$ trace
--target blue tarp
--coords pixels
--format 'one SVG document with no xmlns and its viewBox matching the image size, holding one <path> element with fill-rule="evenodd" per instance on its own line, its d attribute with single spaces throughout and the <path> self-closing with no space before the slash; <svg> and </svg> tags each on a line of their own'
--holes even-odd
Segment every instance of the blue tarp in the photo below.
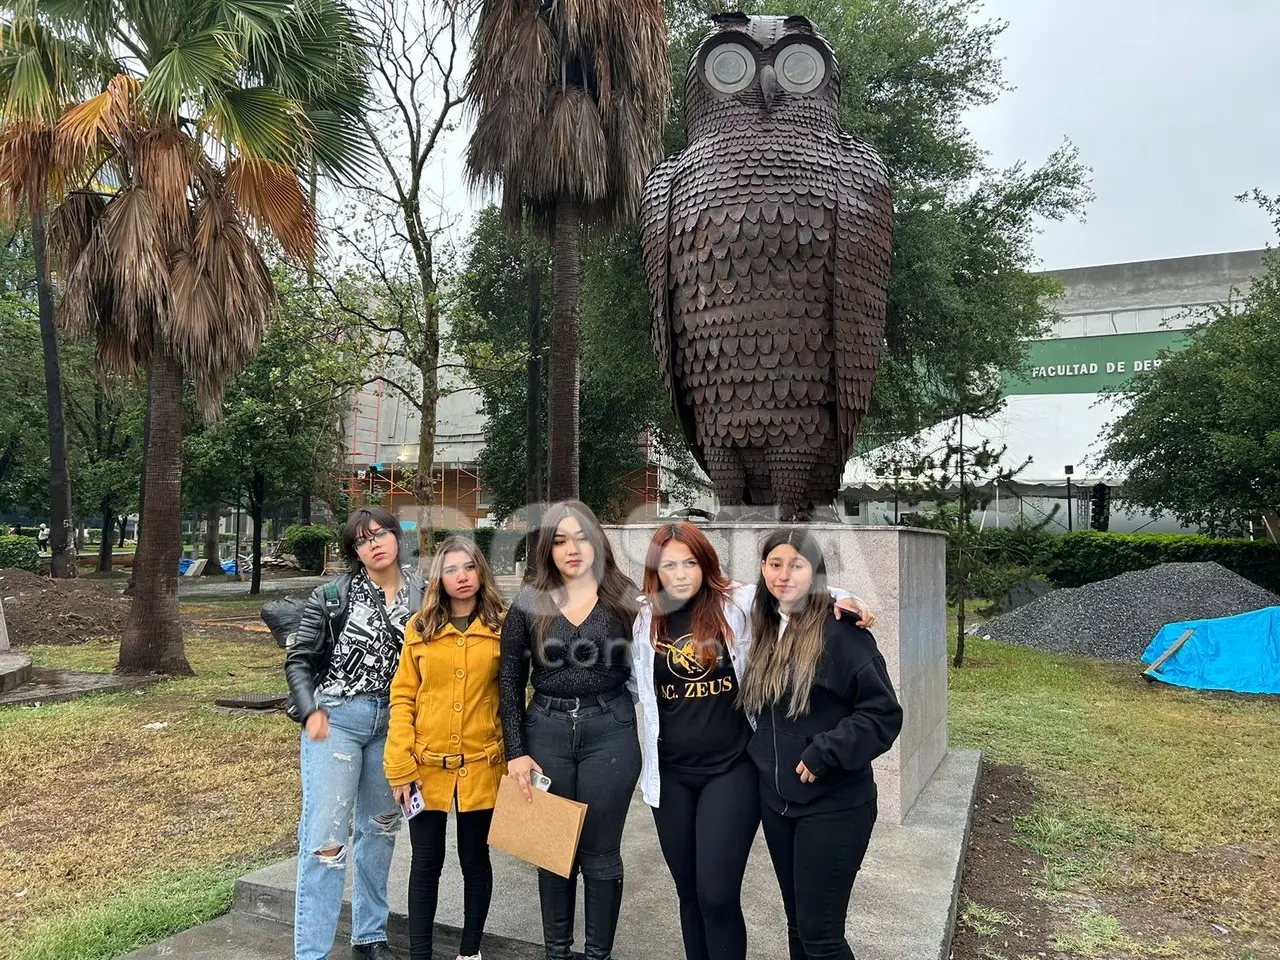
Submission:
<svg viewBox="0 0 1280 960">
<path fill-rule="evenodd" d="M 1160 681 L 1188 688 L 1258 694 L 1280 694 L 1280 605 L 1232 617 L 1171 623 L 1162 628 L 1141 656 L 1142 662 L 1152 664 L 1189 629 L 1195 630 L 1183 646 L 1152 675 Z"/>
</svg>

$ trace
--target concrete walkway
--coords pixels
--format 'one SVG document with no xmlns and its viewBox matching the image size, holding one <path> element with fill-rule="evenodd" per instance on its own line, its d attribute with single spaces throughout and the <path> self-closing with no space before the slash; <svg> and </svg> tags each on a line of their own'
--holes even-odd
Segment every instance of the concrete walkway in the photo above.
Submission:
<svg viewBox="0 0 1280 960">
<path fill-rule="evenodd" d="M 179 578 L 178 585 L 179 595 L 184 598 L 199 597 L 249 596 L 251 581 L 247 579 L 242 581 L 228 578 L 192 578 Z M 333 577 L 315 576 L 298 576 L 298 577 L 263 579 L 261 583 L 261 595 L 284 593 L 308 594 L 318 585 L 328 582 Z"/>
<path fill-rule="evenodd" d="M 980 763 L 977 752 L 952 750 L 903 825 L 878 823 L 862 873 L 855 886 L 847 934 L 859 960 L 945 960 L 949 950 L 963 857 Z M 134 960 L 175 957 L 191 960 L 291 960 L 289 933 L 293 910 L 295 866 L 292 858 L 246 876 L 238 884 L 231 914 L 128 956 Z M 625 832 L 623 854 L 627 872 L 626 893 L 615 950 L 616 960 L 684 960 L 674 889 L 656 841 L 651 813 L 636 794 Z M 483 948 L 487 960 L 539 960 L 543 955 L 534 868 L 495 851 L 495 893 Z M 751 960 L 779 960 L 787 955 L 784 913 L 762 835 L 757 837 L 743 890 Z M 440 890 L 437 956 L 451 956 L 462 919 L 461 878 L 454 853 L 449 853 Z M 407 834 L 402 832 L 392 869 L 389 896 L 393 909 L 390 930 L 392 944 L 407 944 L 406 904 L 409 849 Z M 348 956 L 345 947 L 334 951 L 335 960 Z M 346 926 L 350 902 L 344 906 L 342 921 Z"/>
</svg>

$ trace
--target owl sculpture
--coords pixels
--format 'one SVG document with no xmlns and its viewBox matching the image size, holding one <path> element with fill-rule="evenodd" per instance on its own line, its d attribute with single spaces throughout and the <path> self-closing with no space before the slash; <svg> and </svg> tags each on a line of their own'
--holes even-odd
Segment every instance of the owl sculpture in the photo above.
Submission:
<svg viewBox="0 0 1280 960">
<path fill-rule="evenodd" d="M 838 121 L 839 73 L 832 49 L 806 18 L 721 14 L 692 59 L 686 83 L 687 148 L 657 166 L 645 184 L 641 221 L 657 357 L 684 433 L 724 507 L 758 506 L 785 519 L 804 519 L 831 508 L 862 417 L 868 408 L 884 334 L 891 257 L 892 201 L 886 167 L 868 144 L 841 132 Z"/>
</svg>

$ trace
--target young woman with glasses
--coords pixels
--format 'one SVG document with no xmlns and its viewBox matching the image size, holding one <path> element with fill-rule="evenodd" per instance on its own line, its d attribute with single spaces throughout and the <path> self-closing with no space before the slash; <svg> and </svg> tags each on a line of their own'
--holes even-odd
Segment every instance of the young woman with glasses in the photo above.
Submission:
<svg viewBox="0 0 1280 960">
<path fill-rule="evenodd" d="M 386 944 L 388 912 L 387 886 L 394 841 L 403 819 L 384 772 L 390 686 L 398 668 L 406 621 L 422 604 L 422 582 L 400 568 L 400 523 L 385 510 L 373 506 L 353 511 L 342 533 L 342 549 L 351 569 L 328 590 L 322 585 L 309 598 L 294 642 L 287 652 L 285 669 L 293 702 L 304 728 L 301 740 L 302 805 L 299 827 L 294 935 L 295 960 L 325 960 L 331 955 L 341 909 L 347 861 L 354 865 L 350 930 L 353 956 L 389 960 L 394 956 Z"/>
</svg>

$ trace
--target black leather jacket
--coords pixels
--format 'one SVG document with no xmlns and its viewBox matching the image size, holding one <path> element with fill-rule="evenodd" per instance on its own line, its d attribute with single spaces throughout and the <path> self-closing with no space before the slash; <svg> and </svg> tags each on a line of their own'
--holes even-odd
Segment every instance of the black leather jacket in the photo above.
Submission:
<svg viewBox="0 0 1280 960">
<path fill-rule="evenodd" d="M 347 573 L 337 578 L 338 605 L 336 610 L 330 610 L 326 604 L 325 585 L 317 586 L 308 599 L 293 643 L 286 652 L 285 671 L 291 697 L 289 715 L 302 724 L 317 708 L 315 692 L 327 675 L 336 638 L 344 628 L 352 573 Z M 423 598 L 423 581 L 415 575 L 410 575 L 408 604 L 411 611 L 419 611 Z"/>
</svg>

